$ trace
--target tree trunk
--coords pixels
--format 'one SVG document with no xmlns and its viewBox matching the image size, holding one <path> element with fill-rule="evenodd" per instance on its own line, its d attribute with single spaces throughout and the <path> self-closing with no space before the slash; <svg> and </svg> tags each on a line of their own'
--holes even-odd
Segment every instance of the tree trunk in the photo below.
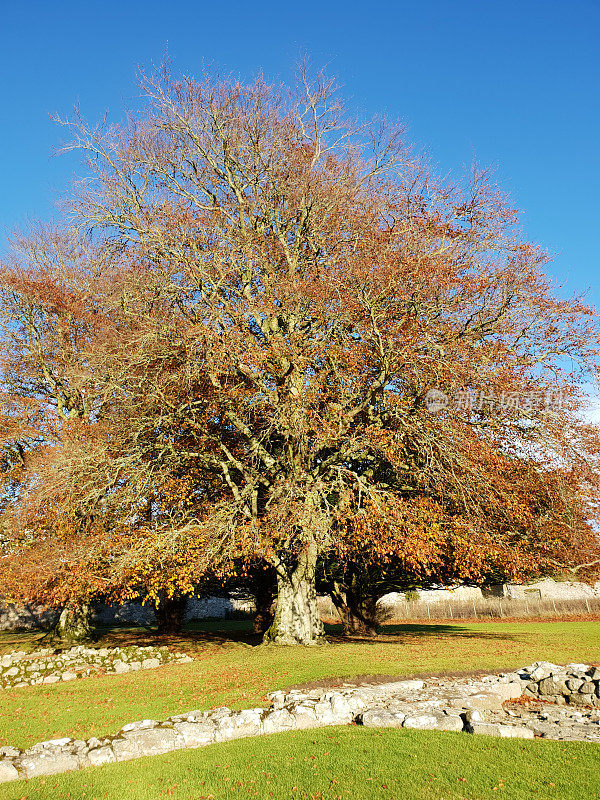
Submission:
<svg viewBox="0 0 600 800">
<path fill-rule="evenodd" d="M 256 609 L 253 624 L 253 632 L 258 635 L 264 635 L 273 622 L 274 616 L 274 612 L 273 608 L 276 594 L 275 585 L 275 577 L 271 569 L 261 570 L 261 574 L 256 575 L 254 583 L 254 590 Z"/>
<path fill-rule="evenodd" d="M 154 608 L 157 622 L 157 633 L 161 635 L 175 635 L 181 632 L 184 621 L 188 598 L 184 595 L 177 595 L 170 597 L 164 595 L 154 604 Z"/>
<path fill-rule="evenodd" d="M 373 637 L 377 635 L 377 599 L 373 597 L 358 596 L 351 591 L 345 591 L 337 587 L 331 592 L 332 600 L 340 616 L 345 635 Z"/>
<path fill-rule="evenodd" d="M 85 642 L 90 640 L 92 632 L 91 617 L 91 610 L 89 604 L 85 603 L 79 606 L 63 608 L 56 624 L 50 634 L 51 638 L 66 644 Z"/>
<path fill-rule="evenodd" d="M 276 563 L 278 592 L 273 622 L 265 634 L 263 642 L 268 643 L 291 645 L 313 645 L 325 643 L 324 628 L 318 611 L 315 581 L 315 574 L 317 555 L 317 547 L 314 541 L 308 544 L 300 554 L 295 564 L 291 567 L 278 559 Z"/>
</svg>

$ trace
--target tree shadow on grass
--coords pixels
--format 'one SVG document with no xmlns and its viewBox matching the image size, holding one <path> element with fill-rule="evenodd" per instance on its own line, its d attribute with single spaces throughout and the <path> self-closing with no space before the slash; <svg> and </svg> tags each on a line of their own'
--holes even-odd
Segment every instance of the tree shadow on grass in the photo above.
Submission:
<svg viewBox="0 0 600 800">
<path fill-rule="evenodd" d="M 119 625 L 101 625 L 94 629 L 93 642 L 96 647 L 137 646 L 167 646 L 173 650 L 187 651 L 191 654 L 206 647 L 257 646 L 262 644 L 262 637 L 252 631 L 252 619 L 235 619 L 210 618 L 189 622 L 179 634 L 159 635 L 152 627 L 138 627 Z M 380 626 L 377 637 L 345 636 L 340 624 L 325 623 L 327 641 L 333 644 L 355 644 L 377 646 L 394 645 L 416 641 L 469 639 L 495 641 L 516 641 L 519 635 L 514 633 L 489 631 L 484 624 L 465 626 L 460 624 L 412 623 L 390 624 Z M 9 649 L 21 649 L 19 639 L 28 651 L 43 645 L 35 635 L 31 631 L 21 634 L 12 631 L 7 637 L 12 645 Z M 43 637 L 43 632 L 39 632 L 39 637 Z"/>
<path fill-rule="evenodd" d="M 327 636 L 330 641 L 341 642 L 353 642 L 365 644 L 381 645 L 386 643 L 395 644 L 414 639 L 428 639 L 451 638 L 504 641 L 517 641 L 517 635 L 501 632 L 494 632 L 487 630 L 483 624 L 475 628 L 458 624 L 414 623 L 380 625 L 377 637 L 351 636 L 345 636 L 341 625 L 337 624 L 326 625 Z"/>
</svg>

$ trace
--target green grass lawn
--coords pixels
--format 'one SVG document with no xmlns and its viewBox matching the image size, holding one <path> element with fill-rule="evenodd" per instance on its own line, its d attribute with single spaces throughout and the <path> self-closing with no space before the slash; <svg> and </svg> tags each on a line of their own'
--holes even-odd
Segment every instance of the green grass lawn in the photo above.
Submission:
<svg viewBox="0 0 600 800">
<path fill-rule="evenodd" d="M 600 661 L 600 621 L 401 625 L 385 628 L 386 635 L 377 640 L 348 642 L 333 637 L 331 645 L 316 648 L 254 647 L 229 637 L 246 638 L 247 622 L 230 623 L 224 635 L 217 632 L 224 624 L 207 623 L 170 642 L 175 648 L 185 649 L 197 658 L 194 663 L 164 667 L 139 673 L 96 677 L 60 684 L 1 691 L 0 696 L 0 744 L 24 747 L 41 740 L 63 736 L 85 738 L 113 733 L 127 722 L 145 718 L 163 719 L 174 714 L 222 705 L 237 709 L 264 704 L 266 691 L 333 677 L 339 678 L 370 674 L 405 676 L 465 670 L 507 670 L 544 658 L 558 663 Z M 97 645 L 153 641 L 145 631 L 109 630 Z M 34 646 L 32 634 L 0 634 L 0 652 Z"/>
<path fill-rule="evenodd" d="M 0 800 L 157 800 L 171 796 L 175 800 L 237 800 L 249 798 L 288 800 L 488 800 L 499 797 L 505 800 L 551 800 L 593 800 L 600 797 L 600 749 L 594 744 L 508 740 L 449 733 L 364 729 L 357 726 L 280 734 L 219 744 L 198 750 L 185 751 L 48 778 L 0 786 Z"/>
</svg>

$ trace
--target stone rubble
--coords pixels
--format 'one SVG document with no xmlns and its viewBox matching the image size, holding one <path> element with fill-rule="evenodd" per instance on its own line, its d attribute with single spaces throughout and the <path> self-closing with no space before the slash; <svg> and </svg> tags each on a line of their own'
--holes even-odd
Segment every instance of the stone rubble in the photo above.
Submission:
<svg viewBox="0 0 600 800">
<path fill-rule="evenodd" d="M 80 645 L 63 651 L 47 648 L 28 653 L 21 651 L 0 656 L 0 688 L 18 688 L 34 685 L 64 682 L 99 674 L 120 674 L 138 670 L 155 668 L 168 664 L 190 662 L 194 660 L 184 653 L 172 652 L 166 647 L 143 647 L 133 646 L 109 648 L 93 648 Z"/>
<path fill-rule="evenodd" d="M 270 707 L 233 711 L 226 707 L 172 716 L 164 721 L 144 720 L 127 724 L 114 736 L 77 741 L 67 737 L 39 743 L 24 751 L 11 747 L 0 747 L 0 782 L 54 774 L 188 748 L 196 748 L 233 739 L 285 731 L 355 723 L 370 727 L 385 727 L 462 732 L 500 737 L 569 740 L 600 742 L 600 669 L 593 666 L 573 664 L 562 667 L 541 661 L 513 673 L 472 678 L 433 677 L 426 680 L 406 680 L 378 685 L 356 685 L 346 682 L 335 690 L 279 691 L 269 694 Z"/>
</svg>

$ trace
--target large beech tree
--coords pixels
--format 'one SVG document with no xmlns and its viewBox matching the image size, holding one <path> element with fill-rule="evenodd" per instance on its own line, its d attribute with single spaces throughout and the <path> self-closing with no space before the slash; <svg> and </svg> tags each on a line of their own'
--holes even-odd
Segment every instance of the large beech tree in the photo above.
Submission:
<svg viewBox="0 0 600 800">
<path fill-rule="evenodd" d="M 59 295 L 61 313 L 82 328 L 82 356 L 65 360 L 60 377 L 90 408 L 68 415 L 52 448 L 37 448 L 34 484 L 18 497 L 37 512 L 45 502 L 58 519 L 75 519 L 70 535 L 80 542 L 112 539 L 101 569 L 122 576 L 150 572 L 158 592 L 161 559 L 173 565 L 183 590 L 208 569 L 227 574 L 228 564 L 264 559 L 276 573 L 279 595 L 267 642 L 313 644 L 324 638 L 316 603 L 315 572 L 319 555 L 333 553 L 343 567 L 357 550 L 427 580 L 537 574 L 570 569 L 585 577 L 598 563 L 598 544 L 588 521 L 597 490 L 598 431 L 579 420 L 583 396 L 576 381 L 596 375 L 600 341 L 597 314 L 578 300 L 558 300 L 544 274 L 545 253 L 521 237 L 515 212 L 483 172 L 474 171 L 463 187 L 441 181 L 404 144 L 402 132 L 378 122 L 358 125 L 348 120 L 329 81 L 301 78 L 297 92 L 287 93 L 258 80 L 249 86 L 210 77 L 173 79 L 166 72 L 143 81 L 144 103 L 123 126 L 103 130 L 72 122 L 73 146 L 87 154 L 88 177 L 72 203 L 73 222 L 87 232 L 70 272 L 68 291 L 53 278 L 35 300 L 48 310 Z M 28 254 L 5 270 L 6 290 L 20 301 L 32 292 L 18 281 L 31 268 Z M 12 387 L 4 403 L 6 417 L 26 425 L 24 392 Z M 444 392 L 452 402 L 431 407 L 433 389 Z M 45 541 L 52 541 L 54 527 L 45 520 Z"/>
</svg>

